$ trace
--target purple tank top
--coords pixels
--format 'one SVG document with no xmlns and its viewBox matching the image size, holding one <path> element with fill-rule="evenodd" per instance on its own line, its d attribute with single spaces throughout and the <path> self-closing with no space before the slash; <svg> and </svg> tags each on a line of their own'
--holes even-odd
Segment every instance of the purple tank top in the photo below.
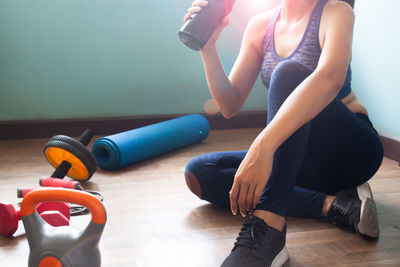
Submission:
<svg viewBox="0 0 400 267">
<path fill-rule="evenodd" d="M 280 62 L 288 59 L 298 61 L 313 70 L 317 67 L 321 52 L 321 48 L 319 42 L 319 29 L 320 21 L 323 9 L 328 0 L 320 0 L 314 8 L 309 19 L 305 32 L 298 46 L 291 55 L 285 58 L 282 58 L 277 55 L 274 45 L 274 31 L 276 22 L 280 14 L 281 8 L 279 7 L 271 19 L 267 27 L 262 43 L 262 52 L 264 57 L 261 70 L 261 78 L 265 86 L 269 89 L 269 85 L 271 74 L 276 65 Z M 344 84 L 338 95 L 339 99 L 348 95 L 351 91 L 351 69 L 349 64 Z"/>
</svg>

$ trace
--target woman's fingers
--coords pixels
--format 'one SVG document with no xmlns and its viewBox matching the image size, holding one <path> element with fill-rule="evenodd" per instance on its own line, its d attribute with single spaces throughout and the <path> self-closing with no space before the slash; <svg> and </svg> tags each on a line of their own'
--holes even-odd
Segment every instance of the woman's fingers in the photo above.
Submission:
<svg viewBox="0 0 400 267">
<path fill-rule="evenodd" d="M 257 205 L 262 195 L 262 193 L 264 189 L 265 188 L 261 186 L 257 186 L 255 190 L 255 192 L 253 198 L 253 207 L 255 208 Z"/>
<path fill-rule="evenodd" d="M 230 196 L 231 210 L 233 215 L 236 215 L 238 211 L 238 199 L 240 186 L 239 183 L 234 182 L 234 183 L 230 192 Z"/>
<path fill-rule="evenodd" d="M 204 0 L 196 0 L 192 2 L 192 6 L 201 6 L 203 7 L 208 5 L 208 1 Z"/>
<path fill-rule="evenodd" d="M 189 13 L 185 15 L 183 21 L 185 22 L 191 17 L 191 13 L 190 15 Z"/>
<path fill-rule="evenodd" d="M 185 23 L 193 14 L 198 12 L 201 11 L 201 7 L 197 6 L 191 6 L 193 7 L 188 8 L 187 12 L 189 12 L 185 15 L 184 20 Z"/>
<path fill-rule="evenodd" d="M 187 11 L 189 15 L 190 13 L 191 15 L 198 12 L 202 10 L 202 7 L 196 6 L 191 6 L 193 7 L 189 7 Z"/>
<path fill-rule="evenodd" d="M 240 186 L 240 190 L 238 198 L 238 204 L 241 215 L 244 217 L 246 216 L 246 213 L 248 209 L 247 206 L 247 197 L 249 186 L 245 184 L 241 183 Z"/>
<path fill-rule="evenodd" d="M 202 9 L 202 7 L 204 7 L 208 5 L 208 1 L 202 0 L 197 0 L 193 2 L 191 7 L 189 8 L 188 9 L 187 13 L 184 18 L 184 22 L 186 22 L 192 15 L 201 11 Z"/>
</svg>

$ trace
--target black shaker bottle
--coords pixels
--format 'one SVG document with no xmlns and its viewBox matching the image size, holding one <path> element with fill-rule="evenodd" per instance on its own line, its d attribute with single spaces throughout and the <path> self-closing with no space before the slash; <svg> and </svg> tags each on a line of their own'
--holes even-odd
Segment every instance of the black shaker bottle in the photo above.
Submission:
<svg viewBox="0 0 400 267">
<path fill-rule="evenodd" d="M 206 43 L 214 32 L 216 28 L 220 25 L 224 17 L 231 12 L 235 0 L 208 0 L 208 5 L 202 8 L 200 12 L 196 13 L 189 18 L 179 31 L 179 37 L 182 42 L 190 48 L 197 51 L 201 50 Z"/>
</svg>

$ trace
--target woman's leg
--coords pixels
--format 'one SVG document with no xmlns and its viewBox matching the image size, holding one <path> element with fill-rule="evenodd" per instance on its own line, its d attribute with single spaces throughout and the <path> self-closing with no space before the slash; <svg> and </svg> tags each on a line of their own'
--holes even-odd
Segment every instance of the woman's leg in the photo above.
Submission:
<svg viewBox="0 0 400 267">
<path fill-rule="evenodd" d="M 320 216 L 322 207 L 326 194 L 334 194 L 342 190 L 359 185 L 370 179 L 380 166 L 383 155 L 383 150 L 379 137 L 368 120 L 362 115 L 356 115 L 345 106 L 337 97 L 319 114 L 312 120 L 299 129 L 279 147 L 275 154 L 272 172 L 257 209 L 269 211 L 284 217 L 288 215 L 293 215 L 305 217 L 313 217 Z M 270 122 L 284 101 L 291 93 L 311 72 L 305 65 L 292 61 L 286 61 L 278 64 L 271 77 L 271 85 L 269 90 L 268 123 Z"/>
<path fill-rule="evenodd" d="M 379 137 L 366 116 L 354 114 L 337 98 L 322 111 L 322 112 L 292 135 L 275 153 L 273 170 L 257 209 L 266 210 L 282 216 L 319 217 L 327 194 L 334 194 L 347 188 L 356 187 L 371 178 L 381 163 L 383 152 Z M 245 155 L 245 151 L 211 153 L 199 156 L 189 162 L 185 174 L 188 185 L 194 193 L 203 199 L 215 204 L 225 207 L 229 207 L 229 194 L 237 168 L 240 164 Z M 269 98 L 268 123 L 273 117 L 285 99 L 311 72 L 306 66 L 293 61 L 287 61 L 278 65 L 272 76 Z"/>
</svg>

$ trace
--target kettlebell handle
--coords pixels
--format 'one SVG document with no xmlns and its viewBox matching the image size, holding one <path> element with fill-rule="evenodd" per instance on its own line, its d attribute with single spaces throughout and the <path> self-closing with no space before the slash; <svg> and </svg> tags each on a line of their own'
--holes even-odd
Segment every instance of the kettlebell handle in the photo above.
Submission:
<svg viewBox="0 0 400 267">
<path fill-rule="evenodd" d="M 102 203 L 94 196 L 86 192 L 71 189 L 59 188 L 48 188 L 44 189 L 37 189 L 30 192 L 25 196 L 23 200 L 21 205 L 20 212 L 21 216 L 27 216 L 32 215 L 35 211 L 35 205 L 41 202 L 55 201 L 59 201 L 82 205 L 86 207 L 90 210 L 92 218 L 91 219 L 92 222 L 98 224 L 105 224 L 106 220 L 106 212 L 104 207 Z"/>
</svg>

